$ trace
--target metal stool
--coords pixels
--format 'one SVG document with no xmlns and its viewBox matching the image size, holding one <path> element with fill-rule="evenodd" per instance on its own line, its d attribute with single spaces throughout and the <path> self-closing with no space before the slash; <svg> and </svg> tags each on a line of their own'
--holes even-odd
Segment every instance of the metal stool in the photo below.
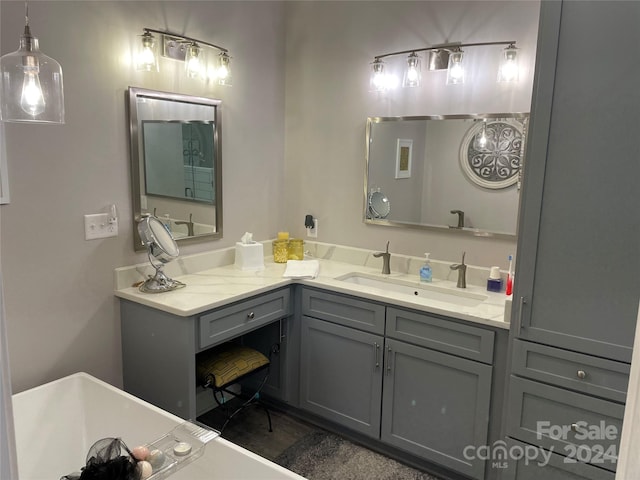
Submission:
<svg viewBox="0 0 640 480">
<path fill-rule="evenodd" d="M 259 401 L 259 395 L 269 376 L 270 360 L 260 352 L 252 348 L 231 343 L 227 343 L 211 349 L 197 355 L 197 377 L 200 384 L 205 388 L 211 388 L 216 404 L 223 408 L 227 418 L 220 430 L 222 432 L 232 418 L 246 407 L 255 404 L 261 406 L 267 414 L 269 431 L 273 432 L 270 413 L 266 406 Z M 255 392 L 250 396 L 235 393 L 229 390 L 229 387 L 259 372 L 264 372 L 264 376 Z M 228 411 L 224 395 L 225 393 L 246 399 L 244 403 L 232 413 Z"/>
</svg>

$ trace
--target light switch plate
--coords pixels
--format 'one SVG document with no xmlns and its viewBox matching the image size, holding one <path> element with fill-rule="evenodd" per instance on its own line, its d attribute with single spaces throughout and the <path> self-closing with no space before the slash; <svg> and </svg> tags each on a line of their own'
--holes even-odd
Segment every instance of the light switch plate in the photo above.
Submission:
<svg viewBox="0 0 640 480">
<path fill-rule="evenodd" d="M 100 213 L 98 214 L 90 214 L 84 215 L 85 233 L 85 240 L 90 240 L 109 237 L 118 236 L 118 230 L 117 219 L 110 224 L 109 219 L 110 217 L 108 213 Z"/>
</svg>

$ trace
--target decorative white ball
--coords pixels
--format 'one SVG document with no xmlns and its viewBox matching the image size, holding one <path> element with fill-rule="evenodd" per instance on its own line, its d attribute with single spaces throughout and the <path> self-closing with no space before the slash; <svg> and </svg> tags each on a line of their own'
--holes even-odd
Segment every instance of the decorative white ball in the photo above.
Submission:
<svg viewBox="0 0 640 480">
<path fill-rule="evenodd" d="M 138 461 L 137 468 L 139 469 L 140 475 L 141 480 L 147 479 L 148 478 L 152 475 L 153 471 L 153 469 L 151 465 L 148 461 Z"/>
<path fill-rule="evenodd" d="M 150 452 L 146 460 L 150 463 L 154 470 L 156 470 L 163 466 L 166 458 L 164 453 L 158 449 L 154 449 L 150 451 Z"/>
</svg>

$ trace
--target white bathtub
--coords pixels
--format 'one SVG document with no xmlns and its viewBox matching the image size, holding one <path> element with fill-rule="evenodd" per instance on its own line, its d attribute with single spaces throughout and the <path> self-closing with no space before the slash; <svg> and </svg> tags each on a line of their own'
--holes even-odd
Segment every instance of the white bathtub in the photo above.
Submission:
<svg viewBox="0 0 640 480">
<path fill-rule="evenodd" d="M 53 382 L 13 395 L 13 404 L 19 476 L 20 480 L 57 480 L 62 476 L 79 470 L 85 463 L 87 453 L 93 442 L 106 437 L 120 437 L 130 448 L 154 441 L 182 423 L 182 419 L 122 391 L 85 373 L 78 373 Z M 236 479 L 240 480 L 303 479 L 300 476 L 219 437 L 205 445 L 203 455 L 171 476 L 172 480 L 195 480 Z"/>
</svg>

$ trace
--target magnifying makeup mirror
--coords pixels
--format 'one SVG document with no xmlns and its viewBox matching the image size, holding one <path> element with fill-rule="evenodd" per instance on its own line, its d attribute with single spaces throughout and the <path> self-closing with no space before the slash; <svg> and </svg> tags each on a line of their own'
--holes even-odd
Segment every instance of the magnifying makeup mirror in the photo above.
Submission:
<svg viewBox="0 0 640 480">
<path fill-rule="evenodd" d="M 145 215 L 139 222 L 137 227 L 143 244 L 147 247 L 149 261 L 156 270 L 155 276 L 150 276 L 139 288 L 143 293 L 160 293 L 186 287 L 184 283 L 171 279 L 162 270 L 164 265 L 179 257 L 179 251 L 176 243 L 171 234 L 157 217 L 150 215 Z"/>
<path fill-rule="evenodd" d="M 369 212 L 373 218 L 385 218 L 389 215 L 390 211 L 390 203 L 387 197 L 382 192 L 378 190 L 379 191 L 372 191 L 369 195 L 368 201 L 369 207 Z"/>
</svg>

